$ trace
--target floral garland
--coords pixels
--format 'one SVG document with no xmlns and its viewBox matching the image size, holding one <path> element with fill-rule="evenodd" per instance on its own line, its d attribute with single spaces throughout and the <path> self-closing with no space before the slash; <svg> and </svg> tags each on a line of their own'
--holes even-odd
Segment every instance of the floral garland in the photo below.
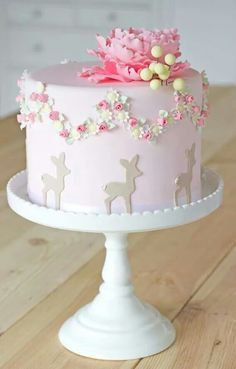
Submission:
<svg viewBox="0 0 236 369">
<path fill-rule="evenodd" d="M 174 94 L 175 107 L 169 111 L 164 110 L 160 110 L 156 121 L 147 120 L 149 119 L 133 117 L 130 111 L 130 107 L 129 98 L 116 90 L 109 90 L 106 94 L 105 98 L 96 105 L 97 119 L 88 118 L 76 127 L 73 126 L 64 115 L 58 111 L 54 110 L 54 100 L 47 94 L 46 87 L 43 83 L 38 82 L 36 91 L 31 93 L 30 98 L 25 98 L 24 83 L 26 76 L 26 71 L 18 82 L 20 89 L 20 93 L 17 97 L 20 107 L 20 113 L 16 116 L 22 130 L 28 124 L 32 124 L 38 122 L 50 121 L 56 129 L 61 137 L 65 139 L 67 143 L 71 144 L 75 141 L 80 140 L 112 130 L 123 124 L 130 133 L 133 138 L 144 140 L 151 142 L 156 142 L 159 135 L 163 133 L 167 127 L 177 122 L 182 120 L 187 116 L 191 117 L 192 123 L 197 127 L 203 127 L 205 124 L 205 119 L 208 114 L 208 101 L 207 94 L 209 84 L 205 72 L 202 72 L 203 96 L 203 100 L 202 107 L 197 105 L 192 95 L 186 92 L 175 91 Z"/>
</svg>

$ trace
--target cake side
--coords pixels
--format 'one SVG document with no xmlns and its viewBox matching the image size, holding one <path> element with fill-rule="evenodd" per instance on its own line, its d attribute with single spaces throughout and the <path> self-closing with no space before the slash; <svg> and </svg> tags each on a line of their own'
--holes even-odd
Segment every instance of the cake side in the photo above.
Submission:
<svg viewBox="0 0 236 369">
<path fill-rule="evenodd" d="M 46 173 L 52 173 L 56 175 L 55 166 L 50 157 L 58 157 L 63 151 L 66 161 L 66 165 L 70 172 L 65 178 L 65 188 L 61 196 L 61 209 L 74 211 L 104 213 L 107 211 L 105 201 L 108 196 L 104 188 L 107 184 L 115 181 L 125 184 L 126 180 L 126 169 L 120 163 L 120 159 L 130 160 L 138 154 L 139 158 L 137 165 L 143 174 L 135 179 L 135 191 L 132 196 L 132 211 L 155 210 L 173 206 L 176 187 L 175 180 L 178 175 L 187 171 L 188 163 L 186 151 L 191 149 L 192 144 L 195 144 L 195 163 L 192 174 L 192 200 L 200 198 L 200 185 L 201 135 L 188 116 L 167 128 L 169 129 L 159 136 L 155 144 L 143 140 L 135 139 L 121 122 L 114 130 L 104 132 L 100 135 L 95 135 L 69 145 L 58 133 L 51 122 L 36 123 L 27 126 L 27 137 L 26 141 L 28 178 L 28 191 L 31 201 L 44 205 L 42 176 Z M 77 86 L 64 85 L 48 84 L 41 72 L 42 80 L 47 86 L 47 94 L 54 99 L 54 109 L 63 113 L 76 128 L 88 117 L 95 119 L 96 113 L 96 106 L 112 89 L 129 98 L 130 104 L 130 117 L 146 117 L 151 121 L 156 121 L 159 110 L 170 111 L 176 104 L 171 87 L 165 86 L 157 92 L 150 89 L 148 83 L 136 82 L 130 84 L 122 83 L 91 86 L 77 80 Z M 185 74 L 189 95 L 194 97 L 199 106 L 202 102 L 202 83 L 201 76 L 197 71 L 189 70 Z M 126 211 L 124 199 L 121 194 L 112 202 L 112 212 L 121 213 Z M 29 97 L 36 90 L 38 81 L 31 78 L 26 81 L 26 93 Z M 48 192 L 47 206 L 55 207 L 54 192 Z M 70 76 L 76 65 L 70 63 L 63 67 L 64 71 L 68 70 Z M 186 193 L 179 194 L 179 204 L 186 202 Z"/>
</svg>

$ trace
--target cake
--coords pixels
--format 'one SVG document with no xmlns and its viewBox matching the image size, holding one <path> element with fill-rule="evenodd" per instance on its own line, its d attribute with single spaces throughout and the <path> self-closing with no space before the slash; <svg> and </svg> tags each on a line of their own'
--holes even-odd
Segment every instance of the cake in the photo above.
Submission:
<svg viewBox="0 0 236 369">
<path fill-rule="evenodd" d="M 207 96 L 208 81 L 205 72 L 200 73 L 190 67 L 187 61 L 177 61 L 180 56 L 179 34 L 175 29 L 151 31 L 131 28 L 127 30 L 113 29 L 107 38 L 97 35 L 98 46 L 97 50 L 89 50 L 89 53 L 99 58 L 99 64 L 83 63 L 66 60 L 56 65 L 29 74 L 26 70 L 19 81 L 20 93 L 17 99 L 20 105 L 20 113 L 17 117 L 21 127 L 26 129 L 27 177 L 27 188 L 29 199 L 34 203 L 52 208 L 75 212 L 107 214 L 114 213 L 139 213 L 178 206 L 195 201 L 201 197 L 201 131 L 208 111 Z"/>
</svg>

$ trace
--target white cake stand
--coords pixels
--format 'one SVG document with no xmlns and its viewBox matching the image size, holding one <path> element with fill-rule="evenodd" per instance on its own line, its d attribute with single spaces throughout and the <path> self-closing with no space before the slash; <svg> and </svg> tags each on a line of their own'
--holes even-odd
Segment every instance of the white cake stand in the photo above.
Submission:
<svg viewBox="0 0 236 369">
<path fill-rule="evenodd" d="M 120 360 L 140 358 L 160 352 L 170 346 L 175 339 L 175 329 L 169 320 L 162 316 L 158 310 L 138 299 L 134 293 L 130 279 L 131 275 L 127 251 L 127 235 L 131 232 L 138 232 L 155 230 L 177 226 L 195 221 L 209 214 L 219 207 L 222 201 L 223 181 L 217 174 L 208 169 L 204 169 L 202 179 L 203 194 L 201 199 L 188 205 L 150 212 L 117 215 L 117 214 L 108 215 L 86 214 L 60 211 L 51 209 L 31 203 L 27 196 L 27 176 L 25 170 L 12 177 L 7 186 L 8 201 L 11 208 L 18 214 L 29 220 L 46 226 L 68 230 L 88 232 L 100 232 L 105 234 L 106 240 L 106 257 L 102 275 L 104 281 L 100 287 L 99 292 L 92 302 L 80 309 L 63 324 L 59 332 L 59 338 L 63 346 L 74 353 L 98 359 Z"/>
</svg>

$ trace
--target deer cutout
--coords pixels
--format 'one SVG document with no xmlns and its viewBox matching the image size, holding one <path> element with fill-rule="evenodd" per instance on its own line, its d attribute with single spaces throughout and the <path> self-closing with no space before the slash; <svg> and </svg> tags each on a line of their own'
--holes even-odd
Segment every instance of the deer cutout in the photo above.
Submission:
<svg viewBox="0 0 236 369">
<path fill-rule="evenodd" d="M 189 150 L 190 149 L 185 150 L 185 154 L 187 158 L 187 172 L 182 173 L 178 176 L 176 177 L 175 182 L 177 188 L 175 192 L 175 206 L 178 206 L 178 198 L 180 193 L 183 189 L 185 190 L 187 203 L 191 203 L 192 200 L 191 195 L 191 186 L 193 170 L 193 166 L 194 166 L 196 162 L 195 159 L 195 143 L 193 143 L 191 149 Z"/>
<path fill-rule="evenodd" d="M 51 156 L 51 161 L 55 164 L 56 168 L 56 177 L 50 176 L 52 175 L 46 174 L 42 175 L 42 181 L 44 185 L 44 187 L 42 191 L 43 193 L 44 205 L 47 206 L 47 195 L 48 191 L 52 190 L 54 192 L 55 196 L 55 208 L 56 210 L 60 209 L 60 204 L 61 194 L 63 191 L 65 187 L 65 176 L 71 173 L 71 172 L 65 165 L 65 153 L 61 153 L 58 158 L 54 156 Z"/>
<path fill-rule="evenodd" d="M 124 183 L 120 182 L 112 182 L 107 184 L 104 188 L 104 190 L 109 196 L 105 201 L 106 209 L 108 214 L 111 214 L 111 203 L 118 197 L 123 197 L 125 201 L 126 209 L 127 213 L 132 213 L 131 200 L 131 196 L 135 189 L 135 178 L 143 174 L 136 166 L 138 162 L 139 157 L 140 156 L 136 155 L 129 161 L 125 159 L 120 159 L 120 163 L 126 170 L 126 180 Z"/>
</svg>

